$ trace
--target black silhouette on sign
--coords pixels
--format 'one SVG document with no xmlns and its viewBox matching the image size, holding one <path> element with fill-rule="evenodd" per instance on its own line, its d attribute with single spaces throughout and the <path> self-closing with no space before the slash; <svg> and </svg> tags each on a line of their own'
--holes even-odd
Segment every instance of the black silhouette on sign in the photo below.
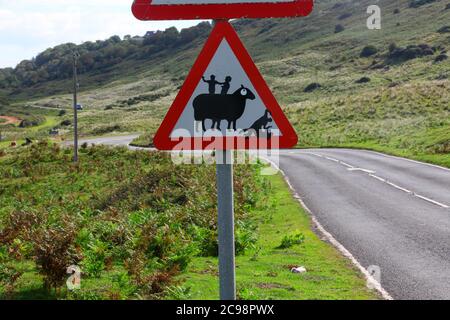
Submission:
<svg viewBox="0 0 450 320">
<path fill-rule="evenodd" d="M 230 88 L 231 85 L 230 84 L 232 80 L 233 79 L 229 76 L 228 75 L 225 79 L 225 81 L 222 85 L 222 87 L 221 94 L 224 95 L 228 94 L 228 92 Z"/>
<path fill-rule="evenodd" d="M 215 75 L 211 75 L 210 78 L 210 80 L 205 80 L 207 79 L 203 76 L 202 78 L 204 82 L 208 84 L 209 88 L 209 94 L 215 94 L 216 86 L 217 85 L 224 85 L 224 83 L 219 83 L 221 82 L 216 81 L 216 77 Z"/>
<path fill-rule="evenodd" d="M 217 124 L 217 129 L 221 131 L 220 126 L 222 120 L 228 120 L 228 130 L 232 127 L 236 132 L 236 123 L 239 118 L 241 118 L 245 110 L 247 100 L 255 100 L 255 94 L 241 84 L 241 87 L 232 94 L 201 94 L 196 97 L 193 102 L 194 112 L 194 117 L 195 121 L 202 122 L 202 131 L 206 131 L 205 121 L 209 119 L 213 121 L 212 130 Z"/>
<path fill-rule="evenodd" d="M 257 137 L 259 138 L 261 131 L 265 131 L 269 134 L 270 134 L 270 130 L 273 126 L 268 126 L 273 120 L 269 111 L 267 110 L 266 110 L 264 115 L 253 123 L 250 128 L 246 129 L 244 129 L 244 132 L 255 133 L 256 133 Z"/>
</svg>

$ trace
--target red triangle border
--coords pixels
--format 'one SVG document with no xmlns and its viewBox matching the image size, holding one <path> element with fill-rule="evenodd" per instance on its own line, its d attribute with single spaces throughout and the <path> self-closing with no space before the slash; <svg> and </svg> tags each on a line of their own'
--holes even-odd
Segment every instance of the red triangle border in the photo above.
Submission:
<svg viewBox="0 0 450 320">
<path fill-rule="evenodd" d="M 181 143 L 181 139 L 189 139 L 191 143 L 191 150 L 205 150 L 208 146 L 217 144 L 214 139 L 222 139 L 223 148 L 218 149 L 238 149 L 233 147 L 229 148 L 228 146 L 237 146 L 236 137 L 232 137 L 210 138 L 206 141 L 201 138 L 169 138 L 190 99 L 214 56 L 223 39 L 226 39 L 230 47 L 246 73 L 257 93 L 271 114 L 281 133 L 278 144 L 274 149 L 285 149 L 294 147 L 298 141 L 297 134 L 286 117 L 264 79 L 230 23 L 225 21 L 217 22 L 204 46 L 167 114 L 156 134 L 154 138 L 154 144 L 157 149 L 162 150 L 174 150 L 177 145 Z M 272 149 L 271 145 L 267 146 L 267 139 L 258 144 L 266 147 L 263 149 Z M 251 143 L 246 138 L 245 149 L 251 149 Z"/>
</svg>

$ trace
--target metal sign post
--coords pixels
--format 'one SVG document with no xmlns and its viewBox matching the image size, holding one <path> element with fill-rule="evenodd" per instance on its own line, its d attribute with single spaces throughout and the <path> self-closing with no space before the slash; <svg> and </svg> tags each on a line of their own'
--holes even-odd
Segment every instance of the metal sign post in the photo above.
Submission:
<svg viewBox="0 0 450 320">
<path fill-rule="evenodd" d="M 216 151 L 217 192 L 218 204 L 218 225 L 219 257 L 220 296 L 220 300 L 236 300 L 235 264 L 235 247 L 234 224 L 234 205 L 233 182 L 233 176 L 232 151 L 228 150 Z"/>
</svg>

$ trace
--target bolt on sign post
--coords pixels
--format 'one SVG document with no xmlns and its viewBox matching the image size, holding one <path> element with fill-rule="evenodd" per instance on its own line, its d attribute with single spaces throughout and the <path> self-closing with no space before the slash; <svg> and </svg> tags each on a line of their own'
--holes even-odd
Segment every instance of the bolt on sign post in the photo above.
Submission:
<svg viewBox="0 0 450 320">
<path fill-rule="evenodd" d="M 233 175 L 233 150 L 271 150 L 285 148 L 291 148 L 297 144 L 298 137 L 232 26 L 227 20 L 234 18 L 244 18 L 295 17 L 306 16 L 313 10 L 313 0 L 135 0 L 132 9 L 134 15 L 140 20 L 214 19 L 216 24 L 154 138 L 154 144 L 157 149 L 176 152 L 194 150 L 215 151 L 217 170 L 219 260 L 220 296 L 222 300 L 236 300 L 234 222 Z"/>
</svg>

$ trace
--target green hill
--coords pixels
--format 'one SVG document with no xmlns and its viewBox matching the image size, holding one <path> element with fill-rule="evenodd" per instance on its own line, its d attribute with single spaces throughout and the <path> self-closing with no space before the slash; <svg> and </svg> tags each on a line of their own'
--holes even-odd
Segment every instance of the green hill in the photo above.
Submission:
<svg viewBox="0 0 450 320">
<path fill-rule="evenodd" d="M 450 165 L 450 124 L 449 87 L 450 61 L 447 57 L 450 46 L 450 3 L 444 0 L 428 1 L 418 0 L 378 1 L 382 14 L 382 30 L 369 30 L 366 24 L 368 7 L 374 1 L 317 1 L 313 14 L 305 18 L 291 19 L 235 20 L 233 24 L 299 134 L 299 147 L 328 146 L 349 146 L 368 147 Z M 87 108 L 80 116 L 81 132 L 85 135 L 127 132 L 145 132 L 150 136 L 157 128 L 200 49 L 210 29 L 210 24 L 204 24 L 179 32 L 172 28 L 155 34 L 149 33 L 142 39 L 113 37 L 107 40 L 78 46 L 67 44 L 48 50 L 31 61 L 22 62 L 16 69 L 3 69 L 0 73 L 0 93 L 12 101 L 10 108 L 22 111 L 38 110 L 70 109 L 70 73 L 67 69 L 72 50 L 76 49 L 81 55 L 81 101 Z M 20 137 L 22 133 L 16 128 L 11 128 L 11 136 Z M 36 129 L 35 136 L 46 134 L 47 128 L 41 132 Z M 71 118 L 69 111 L 61 120 Z M 70 132 L 70 125 L 64 132 Z"/>
</svg>

